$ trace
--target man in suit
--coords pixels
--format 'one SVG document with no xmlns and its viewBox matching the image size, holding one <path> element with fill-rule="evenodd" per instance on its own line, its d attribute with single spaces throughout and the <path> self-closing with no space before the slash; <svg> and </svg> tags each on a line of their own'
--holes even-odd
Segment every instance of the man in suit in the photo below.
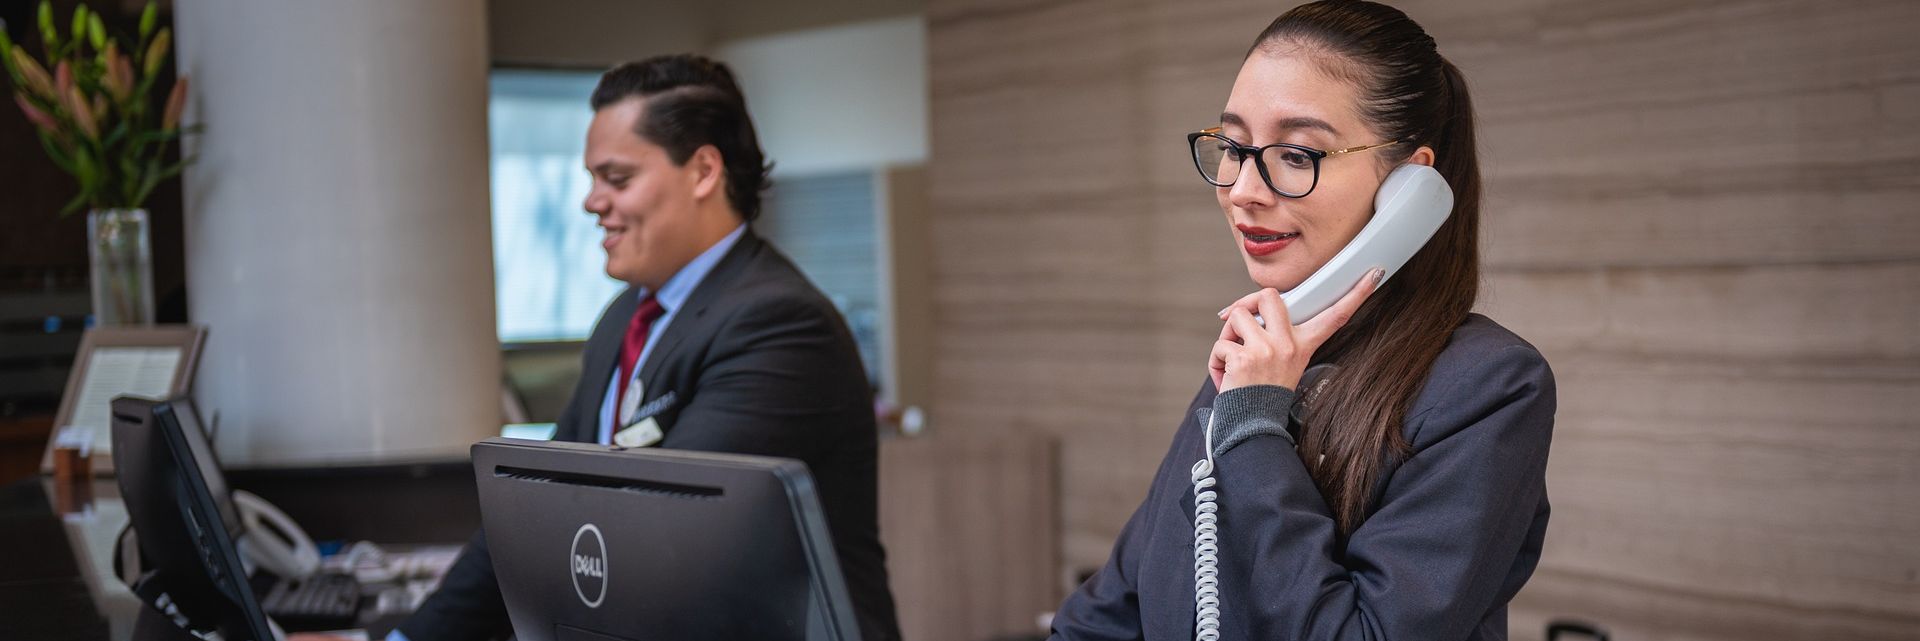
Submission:
<svg viewBox="0 0 1920 641">
<path fill-rule="evenodd" d="M 594 112 L 584 159 L 594 181 L 584 206 L 605 230 L 608 274 L 631 285 L 610 304 L 587 341 L 581 379 L 558 423 L 555 439 L 789 457 L 804 461 L 812 471 L 865 640 L 883 641 L 899 637 L 877 527 L 877 436 L 868 383 L 851 334 L 833 306 L 780 252 L 755 235 L 749 224 L 757 217 L 768 171 L 738 85 L 725 65 L 696 56 L 679 54 L 626 64 L 605 73 L 591 99 Z M 434 595 L 390 637 L 418 641 L 467 640 L 504 636 L 510 626 L 483 535 L 477 533 Z"/>
</svg>

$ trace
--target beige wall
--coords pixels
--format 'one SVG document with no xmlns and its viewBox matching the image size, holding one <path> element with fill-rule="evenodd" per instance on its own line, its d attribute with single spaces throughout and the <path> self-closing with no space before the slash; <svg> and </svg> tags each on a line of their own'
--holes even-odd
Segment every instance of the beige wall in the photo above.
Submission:
<svg viewBox="0 0 1920 641">
<path fill-rule="evenodd" d="M 662 0 L 489 0 L 491 57 L 496 65 L 601 69 L 622 62 L 671 53 L 702 53 L 728 64 L 743 87 L 763 148 L 774 165 L 774 179 L 922 164 L 927 155 L 925 26 L 918 1 L 842 0 L 795 4 L 773 0 L 729 0 L 701 3 Z"/>
<path fill-rule="evenodd" d="M 918 15 L 883 19 L 726 41 L 710 53 L 730 66 L 741 85 L 762 147 L 774 165 L 774 178 L 863 171 L 882 167 L 923 163 L 927 155 L 927 109 L 925 23 Z"/>
<path fill-rule="evenodd" d="M 1514 606 L 1514 637 L 1537 639 L 1546 616 L 1583 615 L 1630 639 L 1920 639 L 1920 305 L 1920 13 L 1915 1 L 1430 1 L 1402 3 L 1467 73 L 1479 108 L 1487 189 L 1483 310 L 1539 345 L 1560 379 L 1560 412 L 1548 480 L 1555 509 L 1542 568 Z M 1286 4 L 1173 0 L 1107 2 L 946 0 L 929 3 L 934 429 L 938 435 L 1044 434 L 1058 439 L 1062 573 L 1101 565 L 1116 531 L 1141 498 L 1183 407 L 1200 382 L 1218 307 L 1252 287 L 1182 147 L 1182 134 L 1215 121 L 1245 47 Z"/>
<path fill-rule="evenodd" d="M 488 0 L 489 44 L 494 64 L 604 68 L 619 62 L 665 54 L 704 50 L 713 40 L 709 9 L 701 3 L 666 0 Z"/>
<path fill-rule="evenodd" d="M 872 20 L 918 15 L 922 9 L 920 0 L 811 0 L 802 3 L 779 0 L 714 0 L 699 2 L 680 0 L 487 0 L 492 55 L 495 63 L 597 68 L 656 55 L 686 52 L 704 52 L 735 41 Z"/>
</svg>

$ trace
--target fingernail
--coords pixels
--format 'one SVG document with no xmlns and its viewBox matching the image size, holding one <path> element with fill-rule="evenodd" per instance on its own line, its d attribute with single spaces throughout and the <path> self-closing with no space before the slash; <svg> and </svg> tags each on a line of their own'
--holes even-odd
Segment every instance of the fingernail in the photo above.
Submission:
<svg viewBox="0 0 1920 641">
<path fill-rule="evenodd" d="M 1225 318 L 1231 308 L 1223 308 L 1216 313 L 1216 317 Z"/>
<path fill-rule="evenodd" d="M 1370 273 L 1370 278 L 1373 284 L 1378 285 L 1384 278 L 1384 268 L 1375 268 Z"/>
</svg>

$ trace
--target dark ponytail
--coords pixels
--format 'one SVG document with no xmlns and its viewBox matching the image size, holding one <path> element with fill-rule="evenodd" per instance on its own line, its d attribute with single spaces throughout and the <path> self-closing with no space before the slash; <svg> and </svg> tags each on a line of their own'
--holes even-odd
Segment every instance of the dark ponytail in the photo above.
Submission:
<svg viewBox="0 0 1920 641">
<path fill-rule="evenodd" d="M 1476 150 L 1472 106 L 1463 74 L 1438 53 L 1434 40 L 1398 8 L 1361 0 L 1325 0 L 1293 8 L 1274 21 L 1259 37 L 1249 55 L 1304 56 L 1332 77 L 1352 82 L 1361 89 L 1361 116 L 1383 139 L 1401 141 L 1380 158 L 1397 166 L 1422 146 L 1433 148 L 1436 168 L 1455 192 L 1454 212 L 1425 247 L 1361 307 L 1352 320 L 1317 351 L 1313 362 L 1336 364 L 1336 373 L 1308 393 L 1299 453 L 1333 513 L 1342 536 L 1352 533 L 1371 512 L 1375 486 L 1386 468 L 1412 452 L 1403 431 L 1407 412 L 1439 354 L 1475 304 L 1479 284 L 1478 231 L 1481 183 Z"/>
</svg>

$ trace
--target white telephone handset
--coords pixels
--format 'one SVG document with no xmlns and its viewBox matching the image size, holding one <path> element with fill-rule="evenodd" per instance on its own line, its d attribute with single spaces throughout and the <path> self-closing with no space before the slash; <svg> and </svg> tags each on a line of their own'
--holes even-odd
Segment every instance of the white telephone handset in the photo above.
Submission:
<svg viewBox="0 0 1920 641">
<path fill-rule="evenodd" d="M 1405 164 L 1393 169 L 1376 193 L 1374 215 L 1353 240 L 1299 286 L 1281 295 L 1293 324 L 1298 325 L 1331 307 L 1375 267 L 1384 269 L 1383 282 L 1403 266 L 1434 235 L 1450 215 L 1455 200 L 1450 187 L 1436 169 L 1426 165 Z M 1219 641 L 1222 600 L 1218 574 L 1220 531 L 1217 481 L 1213 476 L 1213 414 L 1207 413 L 1204 444 L 1205 456 L 1190 468 L 1195 508 L 1195 636 L 1198 641 Z"/>
<path fill-rule="evenodd" d="M 246 529 L 237 544 L 246 560 L 283 578 L 298 579 L 310 576 L 318 569 L 321 560 L 316 546 L 302 529 L 282 511 L 258 496 L 242 490 L 231 491 L 231 497 Z"/>
<path fill-rule="evenodd" d="M 1435 169 L 1427 165 L 1405 164 L 1393 169 L 1376 193 L 1374 215 L 1354 239 L 1323 266 L 1298 286 L 1282 294 L 1291 322 L 1297 325 L 1328 309 L 1375 267 L 1386 270 L 1381 282 L 1391 277 L 1422 247 L 1449 217 L 1454 199 L 1450 187 Z"/>
</svg>

